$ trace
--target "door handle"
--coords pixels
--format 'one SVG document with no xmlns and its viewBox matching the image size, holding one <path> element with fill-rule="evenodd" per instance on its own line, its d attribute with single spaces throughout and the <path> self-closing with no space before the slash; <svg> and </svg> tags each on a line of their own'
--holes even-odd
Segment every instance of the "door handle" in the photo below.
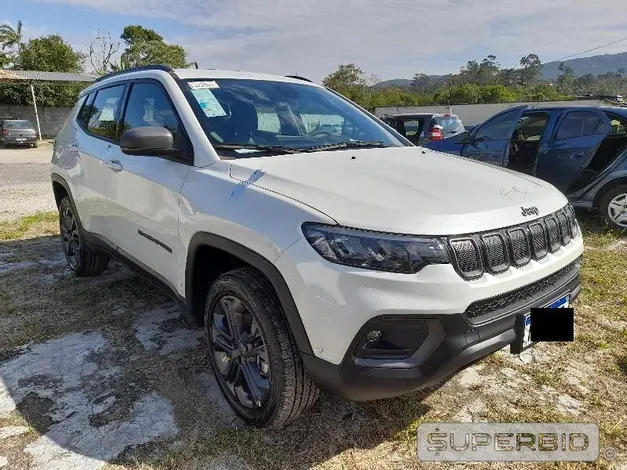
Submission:
<svg viewBox="0 0 627 470">
<path fill-rule="evenodd" d="M 571 154 L 571 158 L 582 158 L 584 156 L 584 152 L 573 152 L 575 153 Z"/>
<path fill-rule="evenodd" d="M 116 171 L 120 171 L 124 168 L 123 167 L 119 160 L 109 160 L 105 162 L 106 166 L 112 170 L 118 172 Z"/>
</svg>

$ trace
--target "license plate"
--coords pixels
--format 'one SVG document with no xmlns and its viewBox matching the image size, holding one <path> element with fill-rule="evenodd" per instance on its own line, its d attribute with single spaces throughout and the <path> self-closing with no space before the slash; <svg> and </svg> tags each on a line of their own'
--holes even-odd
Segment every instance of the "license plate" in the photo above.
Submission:
<svg viewBox="0 0 627 470">
<path fill-rule="evenodd" d="M 530 329 L 531 331 L 531 314 L 530 312 L 523 315 L 516 323 L 517 337 L 517 341 L 510 347 L 510 351 L 515 354 L 518 354 L 534 344 L 531 340 Z M 570 294 L 567 294 L 546 305 L 542 308 L 568 308 L 569 306 Z"/>
<path fill-rule="evenodd" d="M 14 140 L 21 142 L 26 141 L 26 138 L 17 138 Z"/>
</svg>

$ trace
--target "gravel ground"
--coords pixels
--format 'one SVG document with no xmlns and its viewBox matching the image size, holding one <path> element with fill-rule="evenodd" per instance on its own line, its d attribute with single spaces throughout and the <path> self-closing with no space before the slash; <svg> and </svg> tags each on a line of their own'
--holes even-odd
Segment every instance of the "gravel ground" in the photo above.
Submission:
<svg viewBox="0 0 627 470">
<path fill-rule="evenodd" d="M 51 158 L 52 146 L 51 142 L 45 142 L 35 149 L 29 148 L 0 148 L 0 209 L 0 221 L 13 220 L 40 211 L 55 211 L 56 207 L 51 188 L 49 168 Z"/>
</svg>

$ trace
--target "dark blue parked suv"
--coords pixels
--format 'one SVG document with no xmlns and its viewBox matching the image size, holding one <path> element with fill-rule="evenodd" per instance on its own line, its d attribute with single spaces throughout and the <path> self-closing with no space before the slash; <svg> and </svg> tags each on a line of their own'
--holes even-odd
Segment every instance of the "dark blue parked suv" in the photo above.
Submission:
<svg viewBox="0 0 627 470">
<path fill-rule="evenodd" d="M 512 108 L 498 114 L 467 132 L 444 140 L 424 143 L 424 147 L 489 163 L 532 175 L 550 182 L 564 193 L 575 207 L 597 211 L 614 226 L 621 229 L 627 229 L 627 108 L 617 107 L 585 107 L 573 106 L 534 108 L 522 107 Z"/>
</svg>

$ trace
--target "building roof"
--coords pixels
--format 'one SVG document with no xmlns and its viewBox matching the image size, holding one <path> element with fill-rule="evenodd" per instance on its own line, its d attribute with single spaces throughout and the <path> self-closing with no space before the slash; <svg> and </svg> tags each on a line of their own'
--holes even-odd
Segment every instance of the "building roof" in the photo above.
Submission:
<svg viewBox="0 0 627 470">
<path fill-rule="evenodd" d="M 97 77 L 93 75 L 78 73 L 47 72 L 37 71 L 13 70 L 0 70 L 0 82 L 9 81 L 13 81 L 17 82 L 24 81 L 51 82 L 93 82 Z"/>
</svg>

